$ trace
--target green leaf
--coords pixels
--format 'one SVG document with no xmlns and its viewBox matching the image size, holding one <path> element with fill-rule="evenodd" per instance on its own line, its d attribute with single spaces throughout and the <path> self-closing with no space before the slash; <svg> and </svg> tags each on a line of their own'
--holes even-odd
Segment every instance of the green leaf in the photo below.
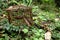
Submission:
<svg viewBox="0 0 60 40">
<path fill-rule="evenodd" d="M 25 33 L 29 32 L 28 31 L 28 29 L 23 29 L 22 31 Z"/>
<path fill-rule="evenodd" d="M 43 38 L 39 38 L 39 40 L 45 40 Z"/>
<path fill-rule="evenodd" d="M 33 38 L 34 40 L 38 40 L 38 38 Z"/>
<path fill-rule="evenodd" d="M 45 0 L 47 2 L 50 0 Z"/>
<path fill-rule="evenodd" d="M 44 31 L 42 30 L 41 28 L 39 31 L 40 33 Z"/>
</svg>

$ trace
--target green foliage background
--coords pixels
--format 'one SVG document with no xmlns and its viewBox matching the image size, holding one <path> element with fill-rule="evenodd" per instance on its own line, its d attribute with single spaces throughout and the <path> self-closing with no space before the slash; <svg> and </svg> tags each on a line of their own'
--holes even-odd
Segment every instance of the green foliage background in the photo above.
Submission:
<svg viewBox="0 0 60 40">
<path fill-rule="evenodd" d="M 3 30 L 1 31 L 3 34 L 1 34 L 1 36 L 4 36 L 0 38 L 0 40 L 9 40 L 10 39 L 10 40 L 44 40 L 44 34 L 45 34 L 46 30 L 43 29 L 41 29 L 41 24 L 43 22 L 49 23 L 48 27 L 49 27 L 52 33 L 52 40 L 60 40 L 60 10 L 59 9 L 58 10 L 56 6 L 55 0 L 0 0 L 0 26 L 3 26 Z M 11 24 L 10 25 L 8 21 L 7 18 L 1 18 L 3 14 L 8 14 L 6 13 L 5 9 L 7 9 L 9 6 L 12 6 L 12 5 L 20 5 L 20 4 L 23 4 L 23 5 L 32 7 L 33 19 L 35 24 L 36 23 L 38 25 L 39 25 L 38 28 L 36 26 L 31 26 L 31 28 L 28 27 L 28 26 L 25 25 L 15 26 Z M 21 31 L 19 32 L 19 31 Z M 20 32 L 22 32 L 20 33 Z"/>
</svg>

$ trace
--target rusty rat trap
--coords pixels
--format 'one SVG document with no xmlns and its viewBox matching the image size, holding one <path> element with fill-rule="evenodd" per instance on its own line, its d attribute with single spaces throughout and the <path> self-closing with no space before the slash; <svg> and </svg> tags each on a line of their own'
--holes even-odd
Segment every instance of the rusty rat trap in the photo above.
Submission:
<svg viewBox="0 0 60 40">
<path fill-rule="evenodd" d="M 31 7 L 27 7 L 22 5 L 13 5 L 15 6 L 11 6 L 8 8 L 6 10 L 8 14 L 7 13 L 9 23 L 11 23 L 15 25 L 26 25 L 31 26 L 33 24 L 32 15 L 32 8 Z"/>
</svg>

